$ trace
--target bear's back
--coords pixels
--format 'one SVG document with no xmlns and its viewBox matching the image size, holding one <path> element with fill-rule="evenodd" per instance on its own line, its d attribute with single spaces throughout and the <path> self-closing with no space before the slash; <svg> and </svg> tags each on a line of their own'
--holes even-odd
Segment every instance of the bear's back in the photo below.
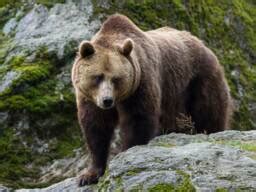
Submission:
<svg viewBox="0 0 256 192">
<path fill-rule="evenodd" d="M 194 44 L 203 46 L 203 44 L 201 40 L 200 40 L 189 32 L 187 31 L 183 31 L 179 30 L 169 27 L 166 26 L 166 27 L 159 28 L 154 30 L 146 31 L 145 33 L 153 39 L 153 40 L 158 41 L 170 42 L 174 44 L 180 44 L 181 46 L 186 44 L 186 45 L 190 46 Z"/>
</svg>

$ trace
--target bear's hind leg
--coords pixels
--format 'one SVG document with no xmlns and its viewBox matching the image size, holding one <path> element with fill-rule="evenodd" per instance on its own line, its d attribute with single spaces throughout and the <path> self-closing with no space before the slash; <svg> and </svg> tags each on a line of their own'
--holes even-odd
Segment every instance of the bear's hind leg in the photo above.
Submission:
<svg viewBox="0 0 256 192">
<path fill-rule="evenodd" d="M 122 147 L 122 151 L 126 150 L 127 149 L 136 145 L 142 145 L 147 144 L 149 140 L 156 136 L 157 122 L 157 117 L 146 114 L 132 114 L 126 119 L 124 124 L 123 122 L 121 125 L 121 131 Z"/>
<path fill-rule="evenodd" d="M 195 124 L 196 133 L 205 133 L 209 134 L 212 133 L 222 131 L 228 128 L 228 124 L 230 113 L 229 115 L 230 109 L 230 97 L 228 88 L 224 78 L 221 71 L 220 71 L 215 73 L 215 74 L 211 76 L 199 77 L 195 78 L 191 84 L 190 90 L 191 94 L 188 103 L 190 113 Z"/>
<path fill-rule="evenodd" d="M 122 147 L 123 151 L 127 149 L 136 145 L 141 145 L 148 144 L 149 140 L 156 136 L 158 132 L 159 127 L 160 105 L 160 97 L 153 94 L 158 95 L 158 92 L 151 91 L 151 93 L 146 92 L 147 89 L 140 89 L 130 98 L 122 103 L 118 108 L 120 120 L 121 136 L 123 146 Z M 151 95 L 153 97 L 148 97 Z"/>
</svg>

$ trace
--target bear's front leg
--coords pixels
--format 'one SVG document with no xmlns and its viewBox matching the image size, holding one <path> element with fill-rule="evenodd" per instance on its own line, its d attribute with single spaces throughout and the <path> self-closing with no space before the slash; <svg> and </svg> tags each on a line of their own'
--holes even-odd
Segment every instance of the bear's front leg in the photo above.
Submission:
<svg viewBox="0 0 256 192">
<path fill-rule="evenodd" d="M 99 177 L 103 175 L 105 170 L 108 156 L 109 148 L 110 143 L 114 128 L 116 126 L 117 118 L 117 113 L 115 109 L 103 110 L 99 108 L 94 104 L 90 102 L 85 102 L 83 101 L 78 103 L 78 116 L 80 125 L 86 139 L 88 148 L 90 152 L 92 161 L 86 171 L 80 176 L 79 181 L 79 186 L 83 186 L 89 184 L 95 183 L 98 181 Z"/>
</svg>

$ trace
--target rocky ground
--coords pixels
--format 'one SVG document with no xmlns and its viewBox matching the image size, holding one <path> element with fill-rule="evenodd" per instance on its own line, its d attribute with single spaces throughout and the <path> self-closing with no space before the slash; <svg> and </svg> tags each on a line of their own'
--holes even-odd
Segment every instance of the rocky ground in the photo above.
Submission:
<svg viewBox="0 0 256 192">
<path fill-rule="evenodd" d="M 97 185 L 86 186 L 82 188 L 77 188 L 77 178 L 70 178 L 46 188 L 40 189 L 25 189 L 15 190 L 18 192 L 35 192 L 74 191 L 153 191 L 157 192 L 166 191 L 199 191 L 203 192 L 220 191 L 256 191 L 256 131 L 225 131 L 207 136 L 202 134 L 195 135 L 175 134 L 160 136 L 152 140 L 148 145 L 142 146 L 136 146 L 116 156 L 110 161 L 109 166 L 105 174 Z"/>
<path fill-rule="evenodd" d="M 88 157 L 86 149 L 83 144 L 76 116 L 76 105 L 70 78 L 70 70 L 80 41 L 91 37 L 99 28 L 101 23 L 108 15 L 118 12 L 127 15 L 143 30 L 149 30 L 167 25 L 182 30 L 187 30 L 201 39 L 215 52 L 224 68 L 234 101 L 235 111 L 231 129 L 242 130 L 256 129 L 256 40 L 255 36 L 256 22 L 256 3 L 251 0 L 240 0 L 228 1 L 224 0 L 172 1 L 145 1 L 141 2 L 129 0 L 112 1 L 92 0 L 0 0 L 0 7 L 0 183 L 11 188 L 28 188 L 45 187 L 69 177 L 74 177 L 86 166 Z M 235 146 L 240 143 L 230 143 Z M 114 149 L 118 146 L 114 143 Z M 109 182 L 112 183 L 111 176 Z"/>
</svg>

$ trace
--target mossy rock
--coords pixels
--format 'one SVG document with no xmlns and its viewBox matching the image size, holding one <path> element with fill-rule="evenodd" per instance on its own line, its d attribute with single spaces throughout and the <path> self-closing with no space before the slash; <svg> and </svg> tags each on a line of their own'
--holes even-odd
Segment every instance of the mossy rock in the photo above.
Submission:
<svg viewBox="0 0 256 192">
<path fill-rule="evenodd" d="M 165 183 L 161 183 L 154 186 L 148 189 L 150 190 L 147 191 L 152 192 L 195 192 L 196 190 L 191 181 L 189 175 L 182 171 L 178 171 L 176 172 L 182 176 L 182 181 L 181 183 L 176 185 L 176 186 L 171 184 Z"/>
<path fill-rule="evenodd" d="M 49 183 L 34 183 L 35 179 L 39 179 L 41 175 L 40 167 L 46 166 L 54 160 L 58 159 L 71 157 L 75 154 L 73 150 L 81 146 L 81 137 L 76 118 L 75 96 L 70 89 L 70 84 L 65 86 L 61 89 L 56 90 L 57 82 L 56 76 L 60 71 L 60 67 L 53 56 L 48 55 L 47 50 L 40 48 L 33 61 L 29 61 L 23 56 L 16 56 L 9 60 L 3 73 L 10 71 L 15 71 L 20 73 L 19 77 L 12 82 L 11 86 L 0 95 L 0 111 L 8 111 L 10 114 L 5 130 L 0 128 L 1 145 L 0 156 L 1 162 L 0 171 L 1 173 L 0 182 L 8 186 L 16 188 L 27 186 L 33 187 L 44 186 L 63 178 L 62 177 L 54 179 Z M 41 152 L 33 149 L 37 144 L 38 140 L 48 144 L 46 150 Z M 18 137 L 16 134 L 17 129 L 20 129 Z"/>
<path fill-rule="evenodd" d="M 38 191 L 45 191 L 49 190 L 56 191 L 97 191 L 101 192 L 110 191 L 135 191 L 168 192 L 170 191 L 177 192 L 212 191 L 256 191 L 256 186 L 255 179 L 256 160 L 250 157 L 250 154 L 245 151 L 238 149 L 232 145 L 223 145 L 212 141 L 224 141 L 230 138 L 246 142 L 255 142 L 256 131 L 226 131 L 218 133 L 209 135 L 207 141 L 196 142 L 196 138 L 201 139 L 201 135 L 193 135 L 175 134 L 171 134 L 154 138 L 155 140 L 164 142 L 164 137 L 168 143 L 174 139 L 182 145 L 171 147 L 146 145 L 133 147 L 119 154 L 109 161 L 109 165 L 103 177 L 101 177 L 98 184 L 92 185 L 87 185 L 83 187 L 78 187 L 77 182 L 78 178 L 70 178 Z M 31 189 L 28 191 L 33 192 L 38 189 Z M 187 139 L 189 142 L 185 144 L 184 139 Z"/>
</svg>

